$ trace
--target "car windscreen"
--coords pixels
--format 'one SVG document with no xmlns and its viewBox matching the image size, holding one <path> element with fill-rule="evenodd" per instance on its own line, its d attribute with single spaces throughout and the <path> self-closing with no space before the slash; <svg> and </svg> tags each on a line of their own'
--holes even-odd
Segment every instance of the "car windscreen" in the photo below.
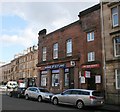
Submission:
<svg viewBox="0 0 120 112">
<path fill-rule="evenodd" d="M 42 88 L 38 89 L 41 91 L 39 92 L 48 92 L 46 93 L 50 92 L 46 89 L 40 89 Z"/>
<path fill-rule="evenodd" d="M 103 97 L 104 96 L 103 92 L 99 91 L 93 91 L 92 94 L 94 96 Z"/>
</svg>

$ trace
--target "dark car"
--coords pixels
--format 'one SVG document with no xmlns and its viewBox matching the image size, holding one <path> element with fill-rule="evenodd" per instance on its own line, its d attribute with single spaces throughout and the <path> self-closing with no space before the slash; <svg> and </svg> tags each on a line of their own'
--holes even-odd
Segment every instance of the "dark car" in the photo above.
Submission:
<svg viewBox="0 0 120 112">
<path fill-rule="evenodd" d="M 24 93 L 26 89 L 27 88 L 17 88 L 12 91 L 10 91 L 9 96 L 12 97 L 18 97 L 16 98 L 24 97 Z"/>
</svg>

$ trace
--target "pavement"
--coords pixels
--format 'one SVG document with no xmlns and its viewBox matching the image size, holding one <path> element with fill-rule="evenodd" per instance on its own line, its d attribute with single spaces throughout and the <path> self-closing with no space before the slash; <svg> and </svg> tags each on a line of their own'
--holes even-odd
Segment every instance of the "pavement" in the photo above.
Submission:
<svg viewBox="0 0 120 112">
<path fill-rule="evenodd" d="M 104 104 L 103 108 L 102 106 L 101 109 L 101 110 L 113 112 L 120 112 L 120 105 L 116 105 L 108 104 Z"/>
</svg>

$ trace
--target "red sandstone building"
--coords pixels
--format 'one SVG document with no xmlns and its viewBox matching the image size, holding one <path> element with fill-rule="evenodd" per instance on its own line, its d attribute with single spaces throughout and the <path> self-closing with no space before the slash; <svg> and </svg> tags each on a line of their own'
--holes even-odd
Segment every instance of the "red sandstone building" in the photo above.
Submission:
<svg viewBox="0 0 120 112">
<path fill-rule="evenodd" d="M 45 29 L 41 30 L 38 34 L 39 34 L 38 40 L 38 65 L 37 63 L 38 71 L 38 86 L 47 88 L 48 89 L 52 92 L 53 92 L 57 93 L 69 88 L 81 88 L 92 89 L 101 90 L 105 88 L 103 88 L 102 61 L 102 46 L 101 37 L 100 10 L 100 4 L 94 6 L 79 13 L 79 20 L 48 34 L 46 34 L 47 30 Z"/>
</svg>

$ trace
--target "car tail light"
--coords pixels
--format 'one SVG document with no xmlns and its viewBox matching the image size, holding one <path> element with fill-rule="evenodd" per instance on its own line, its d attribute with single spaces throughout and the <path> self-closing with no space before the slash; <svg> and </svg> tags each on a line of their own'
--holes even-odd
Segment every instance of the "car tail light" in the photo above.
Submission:
<svg viewBox="0 0 120 112">
<path fill-rule="evenodd" d="M 94 96 L 90 96 L 90 99 L 98 99 Z"/>
</svg>

